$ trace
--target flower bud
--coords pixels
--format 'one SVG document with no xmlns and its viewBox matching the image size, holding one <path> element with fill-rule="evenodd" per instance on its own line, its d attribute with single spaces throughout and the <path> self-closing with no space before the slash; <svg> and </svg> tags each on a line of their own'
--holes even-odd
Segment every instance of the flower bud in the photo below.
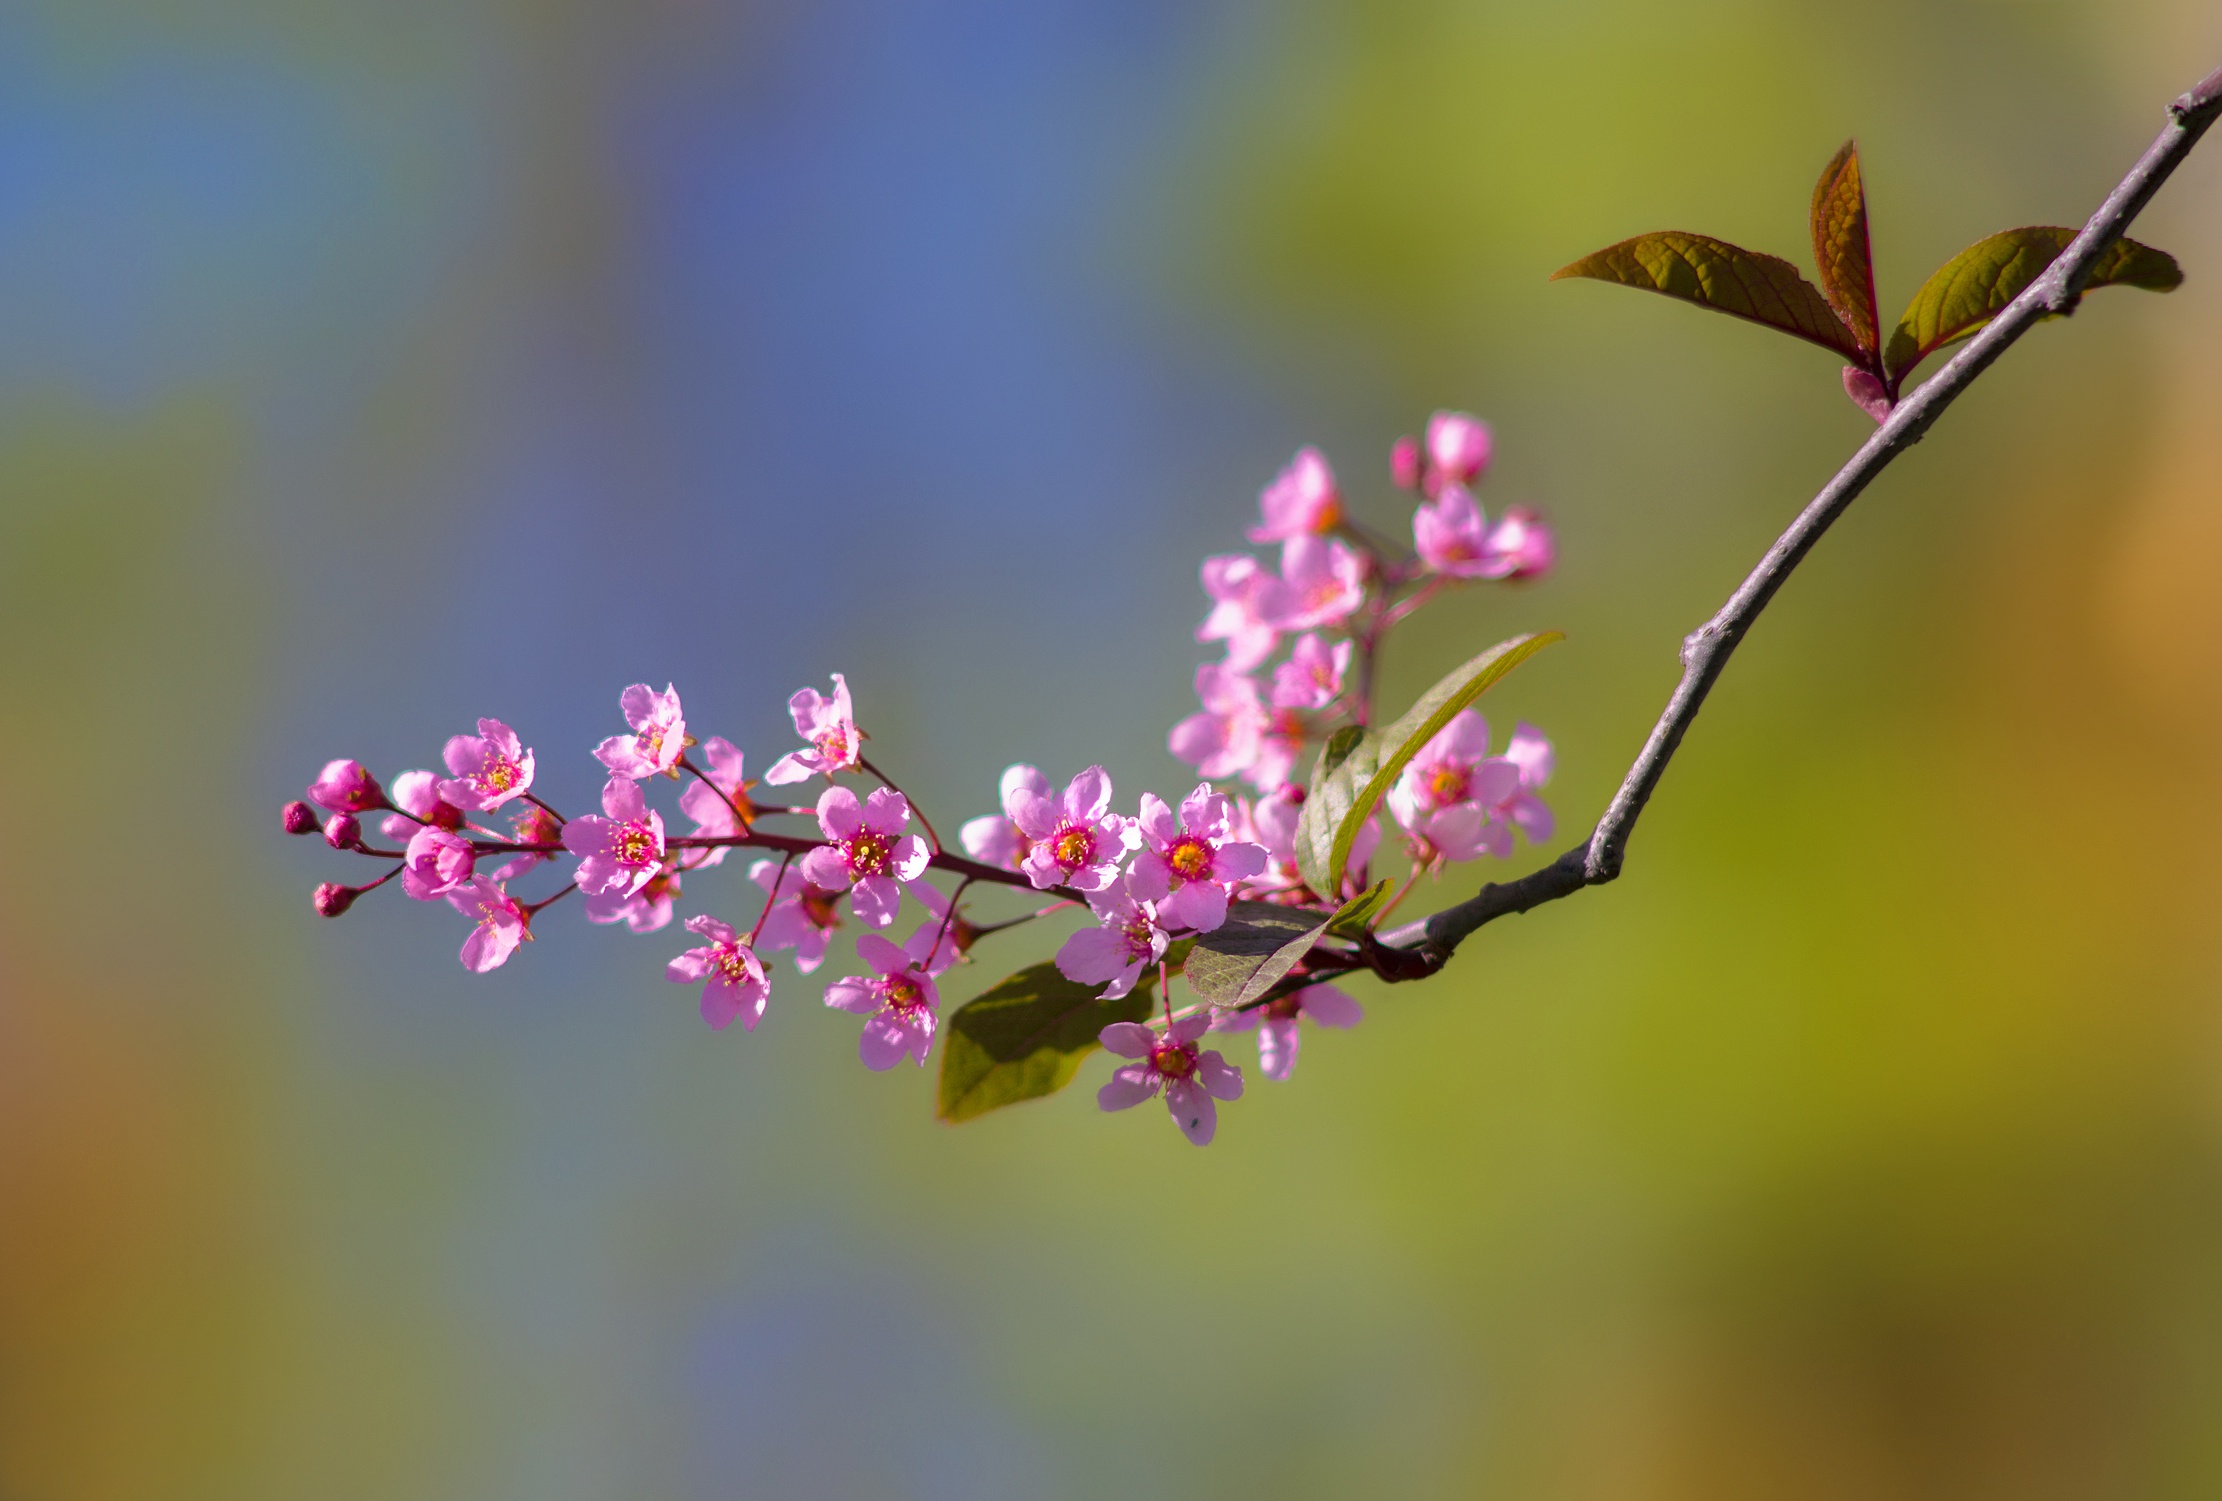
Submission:
<svg viewBox="0 0 2222 1501">
<path fill-rule="evenodd" d="M 335 883 L 326 882 L 319 885 L 312 894 L 312 904 L 318 915 L 329 918 L 336 917 L 347 911 L 358 893 L 357 889 Z"/>
<path fill-rule="evenodd" d="M 1489 556 L 1501 564 L 1510 564 L 1501 577 L 1515 579 L 1540 577 L 1551 568 L 1555 560 L 1555 538 L 1536 512 L 1528 508 L 1516 506 L 1507 509 L 1489 535 L 1486 547 Z"/>
<path fill-rule="evenodd" d="M 451 830 L 462 827 L 465 820 L 463 811 L 440 797 L 437 790 L 438 778 L 431 771 L 413 770 L 396 776 L 391 793 L 392 802 L 420 823 Z M 408 831 L 393 836 L 405 839 L 411 836 Z"/>
<path fill-rule="evenodd" d="M 385 798 L 382 788 L 366 769 L 354 760 L 342 758 L 329 762 L 307 790 L 307 798 L 333 812 L 362 812 L 384 806 Z"/>
<path fill-rule="evenodd" d="M 353 849 L 361 840 L 361 827 L 359 821 L 352 813 L 335 813 L 325 822 L 323 830 L 325 840 L 333 848 L 339 850 Z"/>
<path fill-rule="evenodd" d="M 1479 478 L 1490 462 L 1492 450 L 1491 432 L 1486 424 L 1465 413 L 1439 411 L 1430 420 L 1427 431 L 1428 458 L 1438 481 L 1468 486 Z"/>
<path fill-rule="evenodd" d="M 1891 414 L 1894 404 L 1887 389 L 1878 378 L 1866 370 L 1847 365 L 1842 370 L 1843 386 L 1850 399 L 1878 424 L 1886 421 Z"/>
<path fill-rule="evenodd" d="M 283 831 L 289 835 L 305 835 L 315 832 L 319 826 L 315 811 L 307 803 L 297 800 L 285 804 L 281 814 Z"/>
<path fill-rule="evenodd" d="M 1391 465 L 1393 483 L 1403 490 L 1417 491 L 1421 486 L 1422 462 L 1418 439 L 1405 435 L 1392 446 Z"/>
</svg>

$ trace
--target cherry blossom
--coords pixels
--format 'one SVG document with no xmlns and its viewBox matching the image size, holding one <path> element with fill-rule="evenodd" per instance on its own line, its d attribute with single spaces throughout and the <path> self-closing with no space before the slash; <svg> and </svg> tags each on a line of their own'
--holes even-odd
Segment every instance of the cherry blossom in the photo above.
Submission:
<svg viewBox="0 0 2222 1501">
<path fill-rule="evenodd" d="M 1099 1107 L 1107 1112 L 1129 1108 L 1163 1091 L 1172 1117 L 1189 1141 L 1198 1147 L 1210 1144 L 1216 1129 L 1216 1100 L 1239 1099 L 1243 1086 L 1241 1072 L 1216 1051 L 1201 1051 L 1195 1043 L 1212 1025 L 1207 1012 L 1173 1021 L 1162 1034 L 1141 1023 L 1123 1022 L 1107 1025 L 1098 1036 L 1103 1047 L 1118 1056 L 1139 1060 L 1119 1067 L 1098 1093 Z"/>
<path fill-rule="evenodd" d="M 381 832 L 388 838 L 405 842 L 414 836 L 420 826 L 428 824 L 451 830 L 462 828 L 466 822 L 464 810 L 444 799 L 440 793 L 441 779 L 429 770 L 410 770 L 394 778 L 390 801 L 397 810 L 381 821 Z"/>
<path fill-rule="evenodd" d="M 1488 425 L 1466 413 L 1439 410 L 1430 418 L 1426 433 L 1427 473 L 1423 483 L 1430 498 L 1451 486 L 1468 487 L 1480 478 L 1490 461 L 1493 447 L 1492 435 Z"/>
<path fill-rule="evenodd" d="M 842 925 L 837 906 L 840 891 L 812 885 L 794 866 L 766 859 L 751 865 L 750 878 L 767 892 L 768 906 L 758 932 L 757 945 L 764 950 L 796 948 L 796 969 L 807 975 L 822 965 L 834 929 Z"/>
<path fill-rule="evenodd" d="M 1269 711 L 1258 735 L 1255 754 L 1241 775 L 1262 792 L 1269 792 L 1289 783 L 1302 756 L 1307 733 L 1304 721 L 1292 710 L 1283 708 Z"/>
<path fill-rule="evenodd" d="M 1055 956 L 1055 965 L 1067 979 L 1082 985 L 1106 985 L 1102 997 L 1114 1000 L 1128 995 L 1147 967 L 1163 957 L 1169 940 L 1152 904 L 1135 896 L 1131 873 L 1101 892 L 1091 894 L 1088 902 L 1100 926 L 1081 929 L 1068 937 Z"/>
<path fill-rule="evenodd" d="M 968 820 L 959 830 L 959 841 L 971 857 L 1004 870 L 1018 871 L 1032 845 L 1011 812 L 1017 794 L 1023 792 L 1043 799 L 1051 795 L 1051 785 L 1039 770 L 1028 764 L 1015 764 L 1005 769 L 1000 781 L 999 804 L 1004 812 Z"/>
<path fill-rule="evenodd" d="M 702 982 L 699 1007 L 703 1018 L 713 1030 L 722 1030 L 738 1018 L 746 1031 L 752 1031 L 764 1013 L 770 989 L 764 970 L 748 939 L 724 922 L 704 914 L 687 919 L 686 929 L 710 941 L 705 945 L 688 950 L 667 963 L 666 978 L 675 983 Z"/>
<path fill-rule="evenodd" d="M 534 775 L 534 752 L 521 746 L 518 735 L 506 724 L 493 718 L 478 719 L 478 736 L 452 736 L 442 754 L 451 779 L 438 782 L 438 795 L 452 806 L 465 811 L 492 811 L 530 791 Z M 677 702 L 674 696 L 671 706 L 676 717 Z"/>
<path fill-rule="evenodd" d="M 447 893 L 447 900 L 459 912 L 472 919 L 476 925 L 461 947 L 460 958 L 464 967 L 478 974 L 500 967 L 522 942 L 531 940 L 528 915 L 500 884 L 478 875 L 459 888 Z"/>
<path fill-rule="evenodd" d="M 1435 500 L 1419 505 L 1413 516 L 1414 541 L 1422 562 L 1437 572 L 1453 578 L 1484 578 L 1501 576 L 1511 565 L 1502 557 L 1489 550 L 1489 536 L 1481 509 L 1469 491 L 1455 485 L 1445 487 Z"/>
<path fill-rule="evenodd" d="M 636 779 L 671 771 L 686 748 L 685 722 L 679 697 L 671 684 L 659 695 L 644 683 L 627 687 L 620 696 L 621 709 L 634 734 L 606 738 L 593 753 L 614 775 Z"/>
<path fill-rule="evenodd" d="M 1535 793 L 1548 783 L 1556 760 L 1551 742 L 1529 723 L 1519 722 L 1503 757 L 1519 769 L 1519 789 L 1487 806 L 1497 827 L 1517 827 L 1533 845 L 1551 839 L 1556 821 L 1549 807 Z M 1501 854 L 1510 855 L 1509 837 Z"/>
<path fill-rule="evenodd" d="M 529 804 L 516 811 L 513 821 L 513 843 L 561 846 L 563 842 L 563 822 L 545 808 Z M 495 872 L 495 880 L 502 881 L 512 879 L 553 858 L 549 853 L 528 850 L 517 853 Z"/>
<path fill-rule="evenodd" d="M 799 736 L 809 743 L 809 748 L 785 755 L 765 772 L 764 780 L 771 785 L 786 785 L 803 781 L 815 774 L 831 775 L 857 767 L 862 761 L 861 736 L 855 724 L 851 696 L 843 674 L 833 673 L 834 694 L 829 698 L 808 687 L 797 691 L 789 700 L 790 713 Z"/>
<path fill-rule="evenodd" d="M 1280 579 L 1272 581 L 1259 607 L 1273 625 L 1285 632 L 1340 625 L 1365 603 L 1365 563 L 1358 553 L 1339 541 L 1309 535 L 1293 537 L 1283 544 Z"/>
<path fill-rule="evenodd" d="M 753 816 L 754 809 L 746 796 L 743 753 L 723 737 L 713 736 L 702 743 L 708 781 L 690 781 L 680 794 L 680 808 L 695 824 L 694 837 L 731 837 L 743 832 L 745 825 L 736 805 Z M 722 864 L 729 850 L 725 847 L 690 850 L 683 866 L 688 869 L 708 868 Z"/>
<path fill-rule="evenodd" d="M 826 1006 L 867 1017 L 859 1042 L 860 1059 L 873 1071 L 885 1071 L 908 1055 L 923 1067 L 937 1024 L 938 989 L 933 978 L 919 966 L 935 935 L 929 927 L 902 949 L 878 934 L 861 934 L 856 947 L 873 974 L 836 980 L 825 992 Z"/>
<path fill-rule="evenodd" d="M 1226 666 L 1237 672 L 1250 671 L 1273 653 L 1279 637 L 1279 628 L 1264 614 L 1267 604 L 1276 597 L 1277 582 L 1256 558 L 1245 553 L 1205 558 L 1201 568 L 1202 584 L 1214 607 L 1196 633 L 1197 641 L 1224 640 L 1227 644 Z"/>
<path fill-rule="evenodd" d="M 329 762 L 305 791 L 308 799 L 329 811 L 359 813 L 385 806 L 386 798 L 376 779 L 357 761 L 343 758 Z"/>
<path fill-rule="evenodd" d="M 1408 436 L 1397 439 L 1391 450 L 1391 467 L 1392 481 L 1400 490 L 1415 491 L 1421 489 L 1423 482 L 1423 457 L 1418 439 Z"/>
<path fill-rule="evenodd" d="M 1329 464 L 1318 449 L 1308 446 L 1300 450 L 1291 462 L 1260 495 L 1262 525 L 1248 529 L 1249 540 L 1260 543 L 1282 540 L 1302 535 L 1330 533 L 1341 521 L 1343 513 L 1336 483 Z"/>
<path fill-rule="evenodd" d="M 1022 861 L 1022 870 L 1038 890 L 1063 885 L 1084 892 L 1102 891 L 1116 878 L 1119 861 L 1138 841 L 1130 820 L 1108 812 L 1113 783 L 1101 766 L 1091 766 L 1073 778 L 1060 799 L 1024 790 L 1015 798 L 1011 816 L 1033 845 Z"/>
<path fill-rule="evenodd" d="M 1171 809 L 1152 793 L 1142 795 L 1137 825 L 1143 844 L 1126 882 L 1135 898 L 1158 903 L 1157 913 L 1169 926 L 1209 933 L 1225 923 L 1232 883 L 1262 874 L 1269 864 L 1267 851 L 1260 845 L 1232 839 L 1230 799 L 1203 783 L 1184 799 L 1177 823 Z"/>
<path fill-rule="evenodd" d="M 1460 711 L 1414 755 L 1385 799 L 1394 818 L 1409 829 L 1425 814 L 1468 802 L 1487 809 L 1520 790 L 1520 767 L 1508 759 L 1489 757 L 1490 730 L 1484 718 L 1471 708 Z"/>
<path fill-rule="evenodd" d="M 1483 549 L 1495 572 L 1490 575 L 1511 579 L 1537 578 L 1548 572 L 1555 560 L 1555 538 L 1536 512 L 1526 507 L 1516 506 L 1507 509 L 1488 535 Z"/>
<path fill-rule="evenodd" d="M 563 847 L 582 858 L 575 879 L 581 892 L 589 896 L 607 894 L 629 896 L 651 880 L 662 866 L 665 853 L 665 832 L 660 813 L 648 808 L 638 783 L 622 775 L 613 775 L 603 788 L 602 804 L 606 817 L 583 815 L 572 819 L 563 827 Z"/>
<path fill-rule="evenodd" d="M 887 927 L 897 915 L 904 883 L 917 880 L 926 870 L 931 853 L 923 839 L 905 832 L 910 819 L 909 805 L 903 795 L 888 788 L 874 789 L 862 806 L 851 789 L 834 785 L 822 793 L 816 809 L 822 832 L 829 843 L 810 850 L 800 862 L 804 878 L 827 890 L 851 890 L 851 906 L 861 921 L 873 927 Z"/>
<path fill-rule="evenodd" d="M 450 831 L 429 825 L 419 827 L 405 848 L 401 880 L 405 892 L 412 898 L 423 901 L 435 900 L 473 881 L 475 856 L 469 841 Z"/>
<path fill-rule="evenodd" d="M 668 857 L 663 866 L 635 891 L 627 893 L 609 892 L 586 895 L 583 900 L 587 921 L 599 924 L 625 923 L 632 933 L 643 934 L 658 931 L 669 924 L 675 913 L 675 900 L 681 892 L 680 874 Z"/>
<path fill-rule="evenodd" d="M 1240 774 L 1257 759 L 1260 739 L 1271 724 L 1255 680 L 1218 663 L 1198 667 L 1194 682 L 1203 710 L 1176 723 L 1168 737 L 1170 753 L 1194 766 L 1201 776 L 1216 779 Z"/>
<path fill-rule="evenodd" d="M 1276 666 L 1271 697 L 1275 707 L 1317 710 L 1325 707 L 1340 695 L 1355 644 L 1346 640 L 1329 648 L 1317 633 L 1306 633 L 1296 643 L 1288 660 Z"/>
<path fill-rule="evenodd" d="M 1320 1025 L 1341 1028 L 1355 1027 L 1364 1014 L 1358 1002 L 1336 986 L 1321 982 L 1242 1011 L 1221 1014 L 1213 1029 L 1225 1032 L 1258 1031 L 1260 1071 L 1271 1080 L 1286 1081 L 1296 1061 L 1300 1040 L 1299 1017 Z"/>
</svg>

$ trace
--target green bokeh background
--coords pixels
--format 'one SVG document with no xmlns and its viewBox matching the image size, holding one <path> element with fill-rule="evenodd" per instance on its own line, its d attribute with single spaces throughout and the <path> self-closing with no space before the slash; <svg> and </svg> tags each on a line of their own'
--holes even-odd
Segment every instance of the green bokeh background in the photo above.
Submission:
<svg viewBox="0 0 2222 1501">
<path fill-rule="evenodd" d="M 1861 139 L 1887 311 L 1956 248 L 2010 223 L 2081 221 L 2222 47 L 2211 6 L 2150 3 L 1287 4 L 1282 7 L 136 4 L 75 0 L 7 22 L 0 234 L 0 733 L 12 852 L 0 866 L 0 1497 L 1250 1496 L 2193 1498 L 2222 1488 L 2222 883 L 2211 856 L 2222 791 L 2222 148 L 2193 159 L 2138 227 L 2189 273 L 2171 298 L 2113 291 L 2029 337 L 1850 513 L 1745 645 L 1644 820 L 1620 884 L 1486 930 L 1435 983 L 1364 995 L 1364 1026 L 1311 1039 L 1292 1082 L 1254 1085 L 1198 1153 L 1151 1111 L 1100 1117 L 1092 1087 L 951 1131 L 930 1122 L 930 1076 L 858 1069 L 852 1029 L 790 975 L 756 1034 L 711 1035 L 659 972 L 671 944 L 563 922 L 487 981 L 456 969 L 453 922 L 393 900 L 323 925 L 302 899 L 337 857 L 276 835 L 274 808 L 331 754 L 413 766 L 478 712 L 518 722 L 575 804 L 623 683 L 677 678 L 698 724 L 777 756 L 787 691 L 846 669 L 882 758 L 947 826 L 984 807 L 1004 761 L 1109 765 L 1124 792 L 1184 786 L 1162 736 L 1187 703 L 1195 558 L 1236 545 L 1256 489 L 1302 440 L 1325 446 L 1366 518 L 1401 528 L 1382 458 L 1437 405 L 1485 414 L 1501 453 L 1483 501 L 1538 503 L 1560 528 L 1562 568 L 1541 585 L 1458 595 L 1398 640 L 1383 692 L 1395 704 L 1485 643 L 1524 628 L 1569 633 L 1484 706 L 1554 735 L 1565 826 L 1594 819 L 1674 680 L 1674 650 L 1866 430 L 1818 350 L 1548 270 L 1636 230 L 1685 226 L 1800 258 L 1811 178 L 1847 133 Z M 767 191 L 719 219 L 672 164 L 723 132 Z M 991 282 L 1016 333 L 911 312 L 975 306 Z M 785 267 L 837 316 L 787 329 Z M 740 903 L 734 870 L 690 886 L 690 909 Z M 1011 938 L 954 995 L 1046 950 Z"/>
</svg>

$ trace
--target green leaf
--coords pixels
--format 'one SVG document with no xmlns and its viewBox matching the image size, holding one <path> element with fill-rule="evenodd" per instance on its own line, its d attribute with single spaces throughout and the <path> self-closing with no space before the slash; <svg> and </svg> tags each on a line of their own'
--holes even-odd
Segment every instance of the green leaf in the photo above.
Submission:
<svg viewBox="0 0 2222 1501">
<path fill-rule="evenodd" d="M 1481 653 L 1438 682 L 1393 724 L 1366 732 L 1341 760 L 1331 763 L 1324 751 L 1312 777 L 1295 840 L 1300 875 L 1315 893 L 1340 893 L 1342 873 L 1363 823 L 1413 755 L 1451 719 L 1533 654 L 1564 637 L 1555 631 L 1512 638 Z"/>
<path fill-rule="evenodd" d="M 1856 142 L 1847 141 L 1827 166 L 1816 185 L 1811 205 L 1810 226 L 1822 290 L 1832 308 L 1851 333 L 1870 366 L 1879 347 L 1879 314 L 1876 303 L 1867 213 Z"/>
<path fill-rule="evenodd" d="M 1152 1008 L 1157 977 L 1155 967 L 1146 969 L 1129 995 L 1117 1000 L 1100 999 L 1101 986 L 1083 986 L 1064 978 L 1052 962 L 1045 961 L 1013 974 L 948 1017 L 939 1075 L 936 1113 L 944 1122 L 961 1123 L 1000 1107 L 1055 1093 L 1071 1081 L 1085 1057 L 1097 1048 L 1100 1030 L 1113 1022 L 1146 1020 Z"/>
<path fill-rule="evenodd" d="M 1640 235 L 1601 250 L 1554 272 L 1551 279 L 1586 277 L 1661 293 L 1765 325 L 1807 340 L 1856 362 L 1863 358 L 1857 339 L 1825 298 L 1789 261 L 1681 230 Z"/>
<path fill-rule="evenodd" d="M 1965 249 L 1940 268 L 1918 292 L 1891 337 L 1884 356 L 1885 376 L 1896 382 L 1937 349 L 1977 332 L 2043 273 L 2073 239 L 2077 231 L 2061 226 L 2030 226 L 1999 232 Z M 2171 255 L 2125 237 L 2109 248 L 2094 266 L 2085 290 L 2107 285 L 2127 285 L 2164 293 L 2180 285 L 2184 275 Z"/>
<path fill-rule="evenodd" d="M 1227 918 L 1220 928 L 1198 936 L 1184 971 L 1188 986 L 1202 999 L 1223 1006 L 1240 1006 L 1260 997 L 1298 962 L 1329 923 L 1329 914 L 1315 910 L 1253 901 L 1232 902 Z"/>
<path fill-rule="evenodd" d="M 1388 903 L 1396 884 L 1393 879 L 1385 878 L 1342 905 L 1329 921 L 1327 930 L 1331 935 L 1355 938 L 1366 932 L 1377 915 Z"/>
</svg>

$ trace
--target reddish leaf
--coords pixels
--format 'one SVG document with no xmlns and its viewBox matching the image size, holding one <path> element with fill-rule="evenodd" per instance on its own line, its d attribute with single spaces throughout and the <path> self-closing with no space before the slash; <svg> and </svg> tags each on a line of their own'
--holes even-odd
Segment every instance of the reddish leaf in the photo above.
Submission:
<svg viewBox="0 0 2222 1501">
<path fill-rule="evenodd" d="M 1638 236 L 1592 254 L 1553 273 L 1552 279 L 1586 277 L 1658 292 L 1784 331 L 1858 362 L 1865 358 L 1856 338 L 1818 290 L 1789 262 L 1690 232 L 1667 231 Z"/>
<path fill-rule="evenodd" d="M 1927 355 L 1980 329 L 2034 281 L 2073 240 L 2076 230 L 2058 226 L 2031 226 L 1999 232 L 1960 252 L 1928 280 L 1907 308 L 1884 353 L 1885 374 L 1893 387 Z M 2171 255 L 2124 237 L 2098 259 L 2086 284 L 2086 290 L 2117 284 L 2164 292 L 2181 285 L 2183 274 Z"/>
<path fill-rule="evenodd" d="M 1865 198 L 1856 143 L 1848 141 L 1828 164 L 1815 187 L 1809 220 L 1821 287 L 1831 307 L 1851 331 L 1871 366 L 1880 347 L 1879 330 Z"/>
</svg>

